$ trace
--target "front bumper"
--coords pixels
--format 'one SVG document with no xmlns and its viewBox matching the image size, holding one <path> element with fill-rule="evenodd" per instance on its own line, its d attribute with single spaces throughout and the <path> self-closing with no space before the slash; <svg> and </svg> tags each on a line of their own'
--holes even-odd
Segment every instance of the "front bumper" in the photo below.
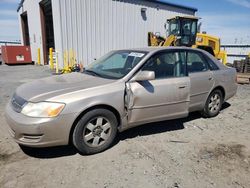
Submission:
<svg viewBox="0 0 250 188">
<path fill-rule="evenodd" d="M 63 145 L 67 145 L 69 141 L 69 137 L 71 128 L 76 117 L 76 114 L 61 114 L 57 117 L 53 118 L 38 118 L 28 117 L 24 115 L 13 110 L 10 103 L 6 106 L 5 114 L 6 120 L 11 129 L 9 130 L 10 134 L 18 144 L 34 147 L 45 147 Z"/>
</svg>

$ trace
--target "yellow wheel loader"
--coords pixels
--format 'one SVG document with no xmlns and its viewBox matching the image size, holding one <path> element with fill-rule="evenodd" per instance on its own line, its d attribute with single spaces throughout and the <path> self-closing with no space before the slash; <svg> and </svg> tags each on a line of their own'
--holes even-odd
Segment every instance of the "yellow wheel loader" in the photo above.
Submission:
<svg viewBox="0 0 250 188">
<path fill-rule="evenodd" d="M 214 56 L 218 59 L 222 61 L 223 65 L 227 63 L 227 55 L 226 51 L 221 50 L 220 47 L 220 39 L 217 37 L 209 35 L 205 33 L 199 33 L 198 30 L 198 22 L 199 18 L 198 17 L 190 16 L 177 16 L 170 19 L 168 19 L 166 25 L 165 23 L 165 28 L 167 31 L 167 38 L 165 38 L 156 33 L 157 34 L 155 34 L 151 32 L 148 33 L 148 45 L 151 46 L 187 46 L 189 47 L 202 49 L 208 52 Z M 167 25 L 168 23 L 168 27 L 167 29 Z"/>
</svg>

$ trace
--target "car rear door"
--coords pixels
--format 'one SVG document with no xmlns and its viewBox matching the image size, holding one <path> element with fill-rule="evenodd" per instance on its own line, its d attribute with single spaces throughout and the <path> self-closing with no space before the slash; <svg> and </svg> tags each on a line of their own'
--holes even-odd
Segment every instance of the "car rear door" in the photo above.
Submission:
<svg viewBox="0 0 250 188">
<path fill-rule="evenodd" d="M 202 109 L 212 88 L 213 88 L 215 82 L 213 72 L 211 71 L 210 70 L 205 58 L 202 53 L 195 51 L 188 51 L 187 54 L 187 62 L 188 72 L 190 79 L 191 84 L 190 93 L 190 111 L 193 111 Z"/>
<path fill-rule="evenodd" d="M 141 69 L 140 71 L 146 70 L 155 72 L 155 79 L 148 81 L 130 81 L 126 83 L 126 102 L 128 114 L 128 123 L 130 126 L 138 124 L 145 123 L 153 121 L 158 121 L 175 118 L 187 116 L 190 98 L 190 80 L 187 75 L 186 68 L 185 52 L 179 51 L 167 51 L 156 54 L 147 61 Z"/>
</svg>

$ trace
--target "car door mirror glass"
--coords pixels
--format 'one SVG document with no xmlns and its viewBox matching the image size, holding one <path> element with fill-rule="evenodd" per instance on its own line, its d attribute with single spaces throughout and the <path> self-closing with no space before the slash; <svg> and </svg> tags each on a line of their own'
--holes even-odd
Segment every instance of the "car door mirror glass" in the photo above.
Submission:
<svg viewBox="0 0 250 188">
<path fill-rule="evenodd" d="M 135 75 L 131 80 L 132 81 L 139 81 L 154 80 L 155 78 L 155 72 L 153 71 L 141 71 Z"/>
</svg>

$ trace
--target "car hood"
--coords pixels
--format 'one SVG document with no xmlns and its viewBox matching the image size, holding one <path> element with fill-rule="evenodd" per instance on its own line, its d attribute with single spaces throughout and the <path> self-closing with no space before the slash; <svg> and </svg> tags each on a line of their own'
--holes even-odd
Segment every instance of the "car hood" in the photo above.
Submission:
<svg viewBox="0 0 250 188">
<path fill-rule="evenodd" d="M 29 83 L 24 84 L 17 88 L 16 92 L 16 96 L 17 95 L 28 101 L 30 101 L 35 102 L 48 100 L 50 98 L 67 93 L 73 92 L 79 90 L 95 87 L 100 86 L 114 82 L 116 80 L 106 79 L 82 73 L 71 73 L 69 74 L 68 74 L 53 76 L 36 80 Z"/>
</svg>

